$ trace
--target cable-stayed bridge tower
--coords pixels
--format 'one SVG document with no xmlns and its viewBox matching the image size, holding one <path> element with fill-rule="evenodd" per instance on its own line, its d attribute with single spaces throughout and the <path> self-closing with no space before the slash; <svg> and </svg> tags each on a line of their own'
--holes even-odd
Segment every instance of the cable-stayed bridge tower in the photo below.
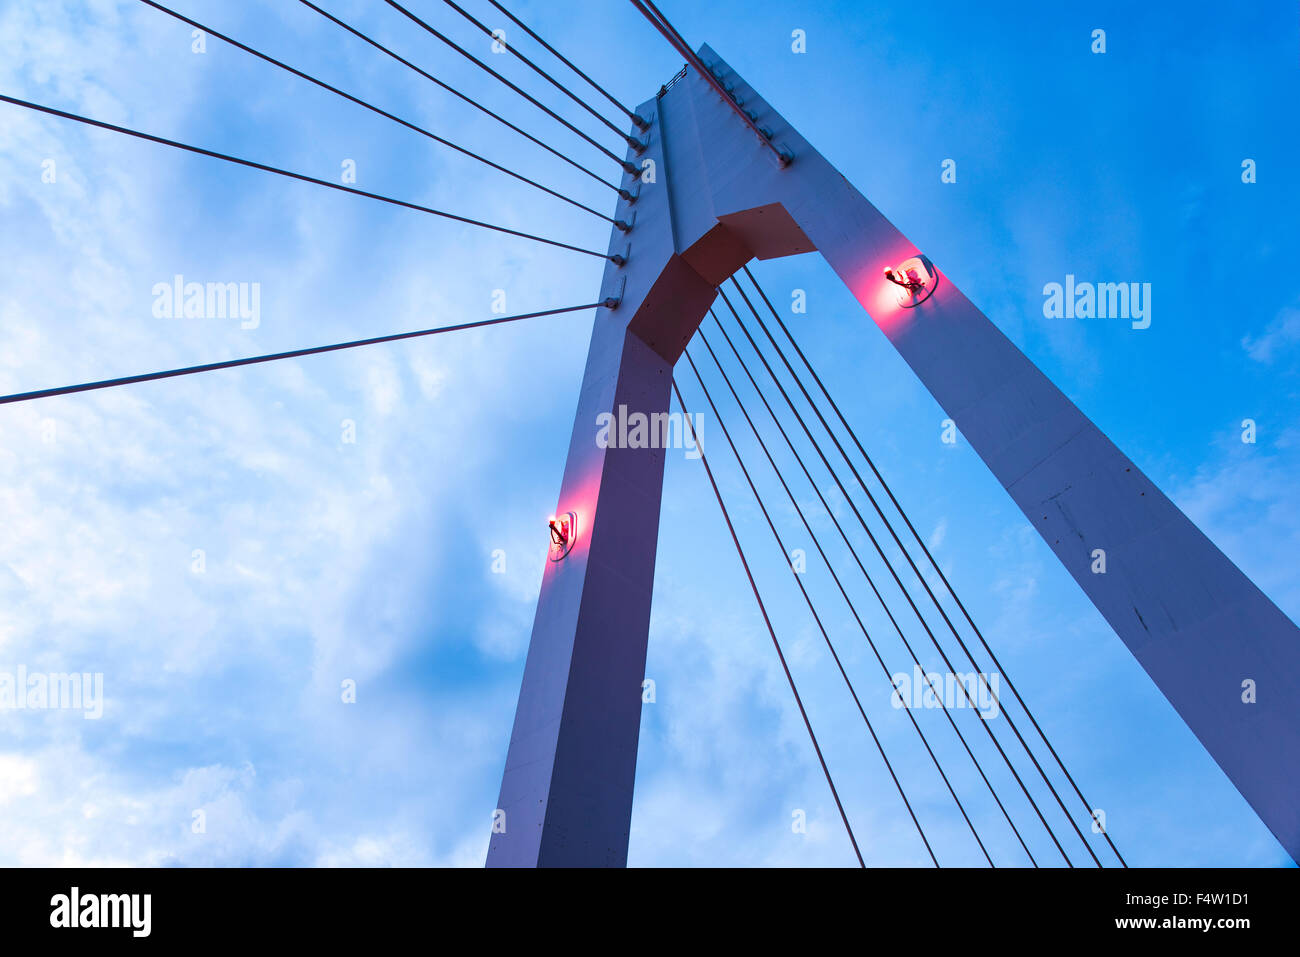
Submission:
<svg viewBox="0 0 1300 957">
<path fill-rule="evenodd" d="M 627 162 L 656 171 L 653 184 L 625 177 L 635 202 L 620 201 L 617 219 L 635 219 L 632 232 L 612 229 L 608 263 L 601 297 L 619 298 L 618 308 L 600 310 L 593 331 L 556 512 L 575 515 L 578 530 L 567 556 L 546 566 L 499 799 L 506 830 L 491 837 L 488 865 L 624 865 L 627 853 L 664 461 L 663 449 L 599 447 L 597 417 L 622 407 L 649 415 L 668 412 L 674 368 L 725 281 L 750 261 L 817 251 L 822 255 L 947 413 L 1024 514 L 1228 776 L 1292 856 L 1300 858 L 1300 631 L 1144 474 L 901 233 L 707 45 L 678 79 L 636 110 L 645 127 Z M 1096 548 L 1108 555 L 1108 574 L 1091 573 Z M 1259 689 L 1255 703 L 1242 701 L 1247 680 Z"/>
</svg>

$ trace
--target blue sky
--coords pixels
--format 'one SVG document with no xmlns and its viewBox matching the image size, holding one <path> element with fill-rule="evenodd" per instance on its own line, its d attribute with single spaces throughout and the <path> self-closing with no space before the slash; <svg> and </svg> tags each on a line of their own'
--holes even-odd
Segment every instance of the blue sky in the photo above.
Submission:
<svg viewBox="0 0 1300 957">
<path fill-rule="evenodd" d="M 591 320 L 582 314 L 0 409 L 0 669 L 104 672 L 106 711 L 98 722 L 71 712 L 0 712 L 0 861 L 11 864 L 482 864 L 496 797 Z M 1300 306 L 1295 171 L 1300 24 L 1293 4 L 1197 5 L 967 5 L 752 4 L 665 4 L 691 43 L 709 42 L 920 247 L 1285 610 L 1299 617 Z M 601 262 L 5 107 L 0 113 L 0 389 L 3 393 L 482 318 L 501 289 L 511 314 L 593 300 Z M 823 263 L 807 255 L 756 268 L 778 307 L 805 289 L 809 312 L 787 318 L 1131 864 L 1283 865 L 1285 855 L 968 447 L 940 442 L 941 411 Z M 852 856 L 700 466 L 669 456 L 647 671 L 658 697 L 644 712 L 630 864 L 847 865 Z M 601 249 L 606 225 L 211 39 L 196 55 L 187 28 L 136 2 L 0 2 L 0 91 L 332 180 L 354 159 L 360 187 Z M 174 0 L 178 10 L 605 210 L 613 195 L 298 5 Z M 869 863 L 925 866 L 928 862 L 713 422 L 702 433 Z M 630 105 L 648 99 L 682 62 L 627 3 L 515 3 L 510 7 Z M 807 577 L 943 865 L 983 861 L 824 575 L 814 561 Z M 330 0 L 325 6 L 613 179 L 612 163 L 376 2 Z M 1152 283 L 1152 325 L 1043 318 L 1042 287 L 1065 278 Z M 192 280 L 260 283 L 261 323 L 154 317 L 152 288 L 179 273 Z M 919 714 L 998 863 L 1023 860 L 937 712 Z M 410 5 L 569 117 L 581 118 L 440 3 Z M 1050 861 L 1048 837 L 1014 806 L 1037 857 Z M 797 544 L 797 517 L 782 505 L 776 519 Z M 791 833 L 793 810 L 808 812 L 808 834 Z M 1257 420 L 1258 442 L 1241 442 L 1242 419 Z M 940 183 L 942 160 L 956 160 L 957 183 Z M 682 372 L 686 401 L 698 408 L 699 388 Z M 477 1 L 469 7 L 496 27 L 501 16 Z M 1106 30 L 1106 53 L 1091 53 L 1093 29 Z M 791 52 L 793 30 L 806 31 L 807 53 Z M 346 679 L 357 682 L 356 704 L 339 700 Z M 759 468 L 769 502 L 780 491 Z"/>
</svg>

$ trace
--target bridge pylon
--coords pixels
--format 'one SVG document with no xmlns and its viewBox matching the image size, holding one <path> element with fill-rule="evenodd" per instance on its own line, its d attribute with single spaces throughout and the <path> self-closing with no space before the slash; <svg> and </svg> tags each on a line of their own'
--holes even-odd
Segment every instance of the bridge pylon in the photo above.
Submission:
<svg viewBox="0 0 1300 957">
<path fill-rule="evenodd" d="M 665 451 L 597 442 L 605 414 L 667 414 L 674 365 L 713 301 L 718 286 L 748 261 L 819 251 L 888 338 L 1176 710 L 1293 858 L 1300 852 L 1300 630 L 927 258 L 928 290 L 912 302 L 883 273 L 923 254 L 706 44 L 698 54 L 727 92 L 691 69 L 635 111 L 647 122 L 644 151 L 629 150 L 627 160 L 645 172 L 624 182 L 634 199 L 620 202 L 616 219 L 635 217 L 631 232 L 612 229 L 609 250 L 626 261 L 607 264 L 601 296 L 620 300 L 596 315 L 556 513 L 576 516 L 576 539 L 544 572 L 487 859 L 488 866 L 623 866 L 627 857 Z M 1107 574 L 1091 572 L 1096 548 L 1106 550 Z M 1254 682 L 1254 702 L 1243 701 L 1244 682 Z"/>
</svg>

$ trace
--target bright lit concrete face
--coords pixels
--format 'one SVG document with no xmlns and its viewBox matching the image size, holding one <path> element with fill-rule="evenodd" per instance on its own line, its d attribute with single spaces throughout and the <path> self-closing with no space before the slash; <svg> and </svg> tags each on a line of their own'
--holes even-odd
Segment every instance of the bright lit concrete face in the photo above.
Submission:
<svg viewBox="0 0 1300 957">
<path fill-rule="evenodd" d="M 714 90 L 692 72 L 637 111 L 652 121 L 644 155 L 656 163 L 656 183 L 642 185 L 632 233 L 612 232 L 611 253 L 631 249 L 627 266 L 607 268 L 603 295 L 623 293 L 620 308 L 600 311 L 594 328 L 557 512 L 577 512 L 581 536 L 569 556 L 545 570 L 498 806 L 505 812 L 505 832 L 492 834 L 488 865 L 622 865 L 626 863 L 664 459 L 663 449 L 598 448 L 596 416 L 621 406 L 648 414 L 667 411 L 672 367 L 710 306 L 717 286 L 748 261 L 818 250 L 890 340 L 1178 712 L 1294 859 L 1300 852 L 1300 632 L 944 275 L 928 300 L 907 310 L 881 273 L 920 252 L 706 45 L 700 57 L 720 70 L 750 110 L 796 158 L 784 169 Z M 1106 550 L 1107 573 L 1092 574 L 1092 550 Z M 1256 683 L 1257 703 L 1242 703 L 1242 684 Z"/>
</svg>

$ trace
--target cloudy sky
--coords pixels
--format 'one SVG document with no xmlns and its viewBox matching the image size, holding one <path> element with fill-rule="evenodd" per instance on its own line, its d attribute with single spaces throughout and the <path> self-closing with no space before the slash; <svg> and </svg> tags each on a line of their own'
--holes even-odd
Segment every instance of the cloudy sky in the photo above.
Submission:
<svg viewBox="0 0 1300 957">
<path fill-rule="evenodd" d="M 587 312 L 459 334 L 0 408 L 0 672 L 100 672 L 105 677 L 102 719 L 71 710 L 0 710 L 0 864 L 482 864 L 592 317 Z M 1300 618 L 1300 309 L 1296 125 L 1300 30 L 1293 4 L 1257 2 L 1226 18 L 1210 3 L 1177 18 L 1123 3 L 898 6 L 669 1 L 662 6 L 692 43 L 708 41 L 920 247 L 1290 615 Z M 593 301 L 602 262 L 0 105 L 0 394 L 490 317 L 499 290 L 511 314 Z M 789 321 L 1130 864 L 1282 864 L 1289 860 L 968 447 L 941 442 L 941 411 L 822 262 L 807 255 L 756 268 L 779 308 L 804 289 L 809 309 Z M 698 460 L 669 455 L 647 670 L 658 699 L 644 708 L 630 864 L 849 865 L 853 857 Z M 0 92 L 337 182 L 350 160 L 359 187 L 601 250 L 607 225 L 209 37 L 198 53 L 189 28 L 134 0 L 0 0 Z M 174 0 L 181 12 L 605 211 L 613 193 L 294 2 Z M 716 428 L 702 432 L 868 863 L 930 863 Z M 516 2 L 509 6 L 630 105 L 649 99 L 682 61 L 627 3 Z M 983 861 L 820 565 L 806 576 L 943 865 Z M 613 181 L 617 169 L 599 153 L 376 1 L 322 0 L 322 5 Z M 1043 317 L 1043 285 L 1066 278 L 1152 283 L 1152 324 Z M 175 278 L 259 285 L 259 321 L 156 316 L 154 286 Z M 998 864 L 1025 860 L 937 711 L 919 714 Z M 411 7 L 614 149 L 618 145 L 438 1 L 411 0 Z M 1037 858 L 1052 864 L 1050 837 L 1014 799 L 1010 805 Z M 969 737 L 1003 794 L 1013 786 L 972 723 Z M 469 0 L 470 10 L 515 35 L 488 3 Z M 782 505 L 776 520 L 797 544 L 798 517 Z M 1257 442 L 1242 442 L 1242 420 L 1257 422 Z M 688 404 L 701 395 L 683 371 Z"/>
</svg>

